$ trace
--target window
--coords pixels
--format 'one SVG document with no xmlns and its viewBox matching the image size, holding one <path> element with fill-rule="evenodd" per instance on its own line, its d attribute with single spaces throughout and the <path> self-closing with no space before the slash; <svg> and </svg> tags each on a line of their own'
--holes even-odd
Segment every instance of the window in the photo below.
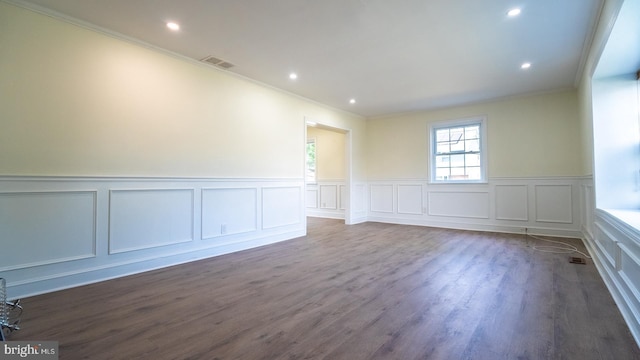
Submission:
<svg viewBox="0 0 640 360">
<path fill-rule="evenodd" d="M 481 182 L 486 182 L 486 118 L 478 118 L 441 122 L 430 125 L 430 158 L 431 162 L 430 171 L 430 181 L 436 183 Z"/>
<path fill-rule="evenodd" d="M 316 143 L 315 139 L 311 138 L 312 139 L 307 139 L 306 148 L 306 169 L 305 173 L 306 173 L 305 177 L 307 182 L 312 183 L 316 183 Z"/>
</svg>

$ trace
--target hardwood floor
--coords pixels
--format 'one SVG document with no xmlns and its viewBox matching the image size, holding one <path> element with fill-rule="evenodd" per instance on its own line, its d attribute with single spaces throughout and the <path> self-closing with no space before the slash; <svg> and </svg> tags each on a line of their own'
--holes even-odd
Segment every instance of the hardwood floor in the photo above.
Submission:
<svg viewBox="0 0 640 360">
<path fill-rule="evenodd" d="M 61 359 L 640 359 L 640 351 L 591 260 L 585 265 L 569 264 L 567 254 L 542 253 L 532 248 L 539 241 L 525 236 L 374 223 L 347 226 L 336 220 L 309 218 L 308 236 L 260 248 L 26 299 L 21 331 L 13 333 L 10 340 L 59 340 Z M 584 249 L 580 240 L 567 240 Z"/>
</svg>

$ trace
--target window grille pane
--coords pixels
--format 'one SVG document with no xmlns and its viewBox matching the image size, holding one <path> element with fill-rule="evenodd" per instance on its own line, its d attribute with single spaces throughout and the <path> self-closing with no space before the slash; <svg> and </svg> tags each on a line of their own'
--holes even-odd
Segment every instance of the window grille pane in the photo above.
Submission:
<svg viewBox="0 0 640 360">
<path fill-rule="evenodd" d="M 465 142 L 462 140 L 458 141 L 455 141 L 451 143 L 451 152 L 464 152 L 465 148 Z"/>
<path fill-rule="evenodd" d="M 478 165 L 478 167 L 467 167 L 466 170 L 466 175 L 467 179 L 472 180 L 480 180 L 481 178 L 481 169 Z"/>
<path fill-rule="evenodd" d="M 448 168 L 436 168 L 436 179 L 441 180 L 445 180 L 449 178 L 450 176 L 450 169 Z"/>
<path fill-rule="evenodd" d="M 463 167 L 452 167 L 451 170 L 451 178 L 454 179 L 464 179 L 465 177 L 465 168 Z"/>
<path fill-rule="evenodd" d="M 480 144 L 479 139 L 472 139 L 470 140 L 466 140 L 465 143 L 465 148 L 466 152 L 479 152 L 480 150 Z"/>
<path fill-rule="evenodd" d="M 436 152 L 439 154 L 445 153 L 449 153 L 450 151 L 449 143 L 447 142 L 443 142 L 445 143 L 437 143 L 437 147 Z"/>
<path fill-rule="evenodd" d="M 465 139 L 469 140 L 470 139 L 479 139 L 479 126 L 475 125 L 474 126 L 470 126 L 465 128 Z"/>
<path fill-rule="evenodd" d="M 474 166 L 480 167 L 480 154 L 466 154 L 465 157 L 465 163 L 467 167 Z"/>
<path fill-rule="evenodd" d="M 465 156 L 464 154 L 461 154 L 457 155 L 451 155 L 451 160 L 450 160 L 452 168 L 453 167 L 464 167 L 465 165 Z"/>
<path fill-rule="evenodd" d="M 463 139 L 464 133 L 464 128 L 460 127 L 458 128 L 453 128 L 449 129 L 450 133 L 449 141 L 453 142 L 457 142 L 462 139 Z"/>
<path fill-rule="evenodd" d="M 446 167 L 446 168 L 450 167 L 450 165 L 449 156 L 436 156 L 436 167 Z"/>
<path fill-rule="evenodd" d="M 449 129 L 441 129 L 436 131 L 436 141 L 439 142 L 448 142 L 449 140 Z"/>
</svg>

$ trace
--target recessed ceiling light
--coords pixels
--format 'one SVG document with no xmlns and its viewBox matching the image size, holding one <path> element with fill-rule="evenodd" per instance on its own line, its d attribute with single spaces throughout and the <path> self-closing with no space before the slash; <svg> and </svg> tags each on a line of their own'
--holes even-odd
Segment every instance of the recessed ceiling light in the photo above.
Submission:
<svg viewBox="0 0 640 360">
<path fill-rule="evenodd" d="M 531 67 L 531 63 L 527 62 L 526 62 L 521 65 L 521 69 L 529 69 Z"/>
<path fill-rule="evenodd" d="M 521 9 L 519 8 L 515 8 L 508 11 L 507 14 L 509 17 L 513 17 L 517 16 L 521 14 Z"/>
<path fill-rule="evenodd" d="M 166 26 L 171 30 L 176 31 L 180 29 L 180 25 L 174 22 L 167 22 Z"/>
<path fill-rule="evenodd" d="M 299 76 L 295 73 L 290 73 L 289 76 L 290 79 L 293 80 L 297 79 L 298 77 Z"/>
<path fill-rule="evenodd" d="M 356 102 L 356 100 L 354 99 L 350 99 L 349 102 L 351 104 L 355 104 Z"/>
</svg>

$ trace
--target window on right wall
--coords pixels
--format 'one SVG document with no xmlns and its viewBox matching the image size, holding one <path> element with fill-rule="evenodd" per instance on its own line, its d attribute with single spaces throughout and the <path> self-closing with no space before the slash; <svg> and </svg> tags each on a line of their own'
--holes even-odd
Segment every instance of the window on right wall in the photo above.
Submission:
<svg viewBox="0 0 640 360">
<path fill-rule="evenodd" d="M 486 117 L 476 117 L 474 118 L 453 120 L 434 123 L 429 126 L 430 140 L 430 182 L 435 183 L 487 183 L 486 138 Z"/>
</svg>

